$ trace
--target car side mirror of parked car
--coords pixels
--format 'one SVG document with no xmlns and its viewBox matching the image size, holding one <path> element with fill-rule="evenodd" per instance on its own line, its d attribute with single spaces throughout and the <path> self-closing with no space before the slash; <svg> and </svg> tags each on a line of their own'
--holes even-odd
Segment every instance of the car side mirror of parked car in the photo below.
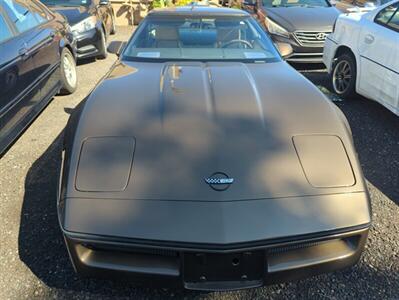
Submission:
<svg viewBox="0 0 399 300">
<path fill-rule="evenodd" d="M 242 4 L 246 6 L 251 6 L 255 7 L 256 5 L 256 0 L 244 0 Z"/>
<path fill-rule="evenodd" d="M 249 11 L 255 12 L 256 8 L 256 0 L 244 0 L 242 3 L 242 9 Z"/>
<path fill-rule="evenodd" d="M 284 59 L 288 57 L 293 53 L 293 49 L 291 45 L 287 43 L 277 42 L 276 45 L 280 53 L 280 54 Z"/>
<path fill-rule="evenodd" d="M 118 56 L 120 55 L 124 48 L 126 44 L 126 42 L 118 41 L 112 41 L 109 45 L 107 49 L 108 52 L 111 53 L 116 54 Z"/>
</svg>

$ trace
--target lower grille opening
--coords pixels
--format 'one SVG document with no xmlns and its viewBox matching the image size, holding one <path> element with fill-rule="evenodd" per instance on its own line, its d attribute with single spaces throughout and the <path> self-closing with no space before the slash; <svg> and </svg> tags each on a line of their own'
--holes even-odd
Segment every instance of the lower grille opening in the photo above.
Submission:
<svg viewBox="0 0 399 300">
<path fill-rule="evenodd" d="M 159 256 L 172 257 L 178 257 L 179 253 L 176 251 L 164 249 L 152 248 L 130 247 L 123 246 L 119 245 L 115 246 L 111 245 L 103 245 L 83 244 L 84 247 L 94 250 L 101 251 L 110 251 L 114 252 L 114 251 L 131 253 L 142 254 L 146 254 Z"/>
<path fill-rule="evenodd" d="M 329 240 L 317 242 L 302 243 L 281 247 L 272 248 L 267 251 L 268 272 L 272 273 L 302 268 L 311 267 L 315 265 L 326 263 L 346 258 L 355 254 L 360 241 L 361 235 L 346 238 Z"/>
<path fill-rule="evenodd" d="M 178 257 L 178 253 L 173 251 L 153 249 L 136 248 L 126 247 L 125 249 L 119 246 L 116 248 L 111 245 L 101 246 L 89 244 L 74 244 L 75 252 L 81 268 L 95 269 L 100 270 L 112 270 L 125 272 L 138 275 L 158 275 L 163 276 L 176 277 L 180 275 L 180 261 Z"/>
</svg>

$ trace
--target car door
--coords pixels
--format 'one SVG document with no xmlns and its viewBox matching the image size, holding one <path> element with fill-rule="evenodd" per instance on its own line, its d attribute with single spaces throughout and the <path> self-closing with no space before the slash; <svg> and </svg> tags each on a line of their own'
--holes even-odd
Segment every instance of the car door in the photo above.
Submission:
<svg viewBox="0 0 399 300">
<path fill-rule="evenodd" d="M 35 1 L 29 1 L 29 8 L 39 22 L 39 25 L 33 29 L 33 34 L 31 39 L 27 42 L 30 49 L 32 49 L 33 60 L 35 65 L 35 72 L 40 81 L 41 93 L 41 98 L 46 99 L 50 96 L 54 95 L 54 89 L 59 88 L 59 72 L 55 72 L 59 70 L 60 54 L 59 41 L 61 37 L 61 33 L 57 24 L 55 24 L 53 15 L 39 4 Z M 40 110 L 41 105 L 36 108 Z"/>
<path fill-rule="evenodd" d="M 0 10 L 3 22 L 8 25 L 2 26 L 1 32 L 4 33 L 9 29 L 14 33 L 12 37 L 0 42 L 0 109 L 0 117 L 1 121 L 0 134 L 0 151 L 11 142 L 12 136 L 16 135 L 16 132 L 20 132 L 23 128 L 21 121 L 31 110 L 33 102 L 40 97 L 40 90 L 36 83 L 37 81 L 34 74 L 34 67 L 33 56 L 29 54 L 29 50 L 26 42 L 31 34 L 30 29 L 37 25 L 36 21 L 31 14 L 27 13 L 25 15 L 18 13 L 10 0 L 5 0 L 0 3 Z"/>
<path fill-rule="evenodd" d="M 360 63 L 358 92 L 379 102 L 391 110 L 399 113 L 399 24 L 399 1 L 381 9 L 374 18 L 365 20 L 360 34 L 359 45 Z"/>
<path fill-rule="evenodd" d="M 20 60 L 16 45 L 23 44 L 16 38 L 16 33 L 8 21 L 0 4 L 0 53 L 3 55 L 0 55 L 0 126 L 0 150 L 6 146 L 5 135 L 3 130 L 5 122 L 4 120 L 6 111 L 9 106 L 18 93 L 16 87 L 19 70 Z"/>
</svg>

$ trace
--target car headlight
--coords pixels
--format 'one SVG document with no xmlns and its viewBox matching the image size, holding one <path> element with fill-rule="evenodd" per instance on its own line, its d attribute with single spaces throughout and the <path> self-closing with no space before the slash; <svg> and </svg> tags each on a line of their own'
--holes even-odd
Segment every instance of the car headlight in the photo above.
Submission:
<svg viewBox="0 0 399 300">
<path fill-rule="evenodd" d="M 281 26 L 276 23 L 269 18 L 266 18 L 266 24 L 268 31 L 272 34 L 278 35 L 286 37 L 289 37 L 289 35 L 288 31 Z"/>
<path fill-rule="evenodd" d="M 73 33 L 82 33 L 90 30 L 96 27 L 96 24 L 97 20 L 95 16 L 92 16 L 87 18 L 72 26 L 71 27 Z"/>
</svg>

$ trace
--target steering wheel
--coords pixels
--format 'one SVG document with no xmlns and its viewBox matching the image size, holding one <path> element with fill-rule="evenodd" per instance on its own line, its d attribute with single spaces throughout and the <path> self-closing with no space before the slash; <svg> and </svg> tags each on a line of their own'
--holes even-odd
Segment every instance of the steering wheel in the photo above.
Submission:
<svg viewBox="0 0 399 300">
<path fill-rule="evenodd" d="M 248 48 L 253 49 L 253 45 L 249 42 L 245 40 L 237 39 L 233 39 L 235 40 L 232 40 L 228 42 L 226 42 L 223 46 L 222 44 L 222 48 L 225 48 L 233 44 L 234 44 L 238 43 L 243 44 L 248 47 Z"/>
</svg>

